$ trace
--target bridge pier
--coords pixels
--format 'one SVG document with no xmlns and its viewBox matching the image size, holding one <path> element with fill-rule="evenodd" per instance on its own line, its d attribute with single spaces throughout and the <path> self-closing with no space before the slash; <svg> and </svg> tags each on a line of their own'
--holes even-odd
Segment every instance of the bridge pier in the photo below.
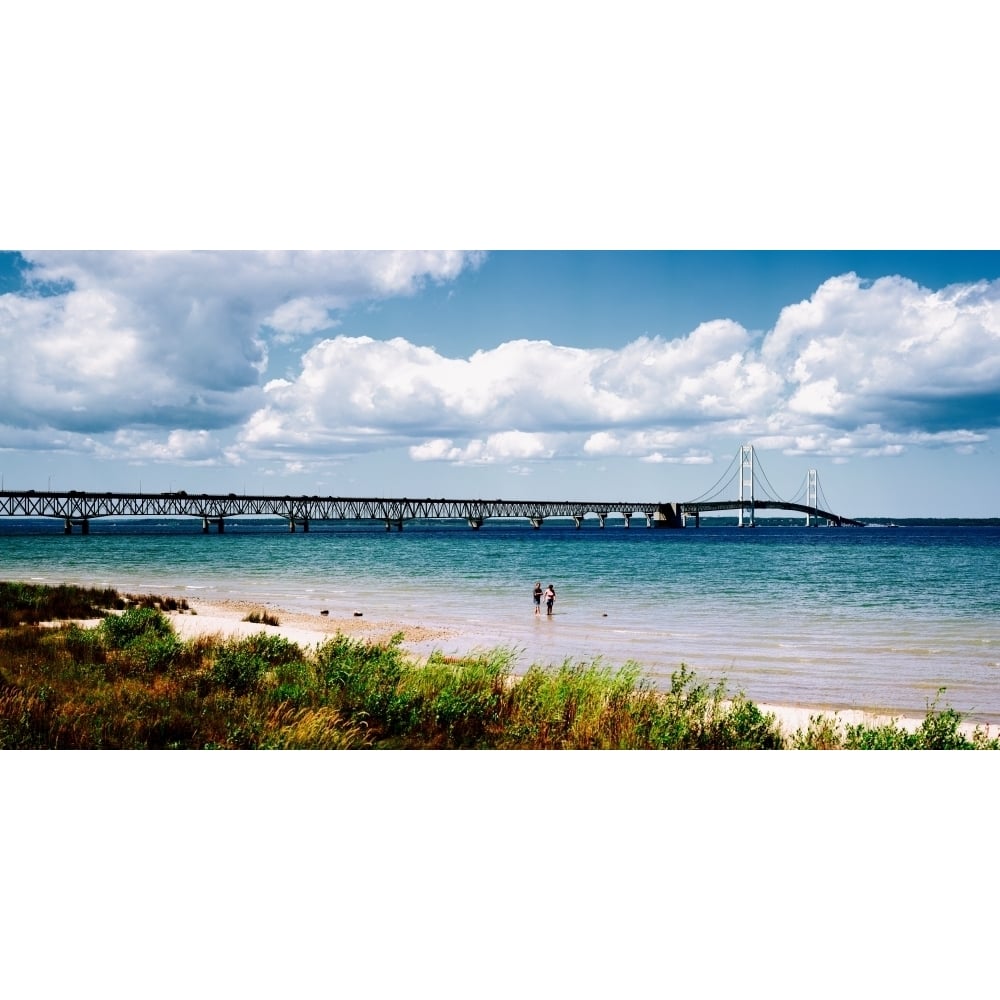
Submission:
<svg viewBox="0 0 1000 1000">
<path fill-rule="evenodd" d="M 297 520 L 293 517 L 289 517 L 289 532 L 293 534 L 296 530 L 296 524 L 300 524 L 302 528 L 303 532 L 309 532 L 310 528 L 308 518 L 304 518 Z"/>
<path fill-rule="evenodd" d="M 224 520 L 222 516 L 215 518 L 211 518 L 207 515 L 202 515 L 202 533 L 209 533 L 210 525 L 214 520 L 217 525 L 217 530 L 219 534 L 224 533 Z"/>
<path fill-rule="evenodd" d="M 624 512 L 623 511 L 624 525 L 625 529 L 629 528 L 631 518 L 633 515 L 633 511 L 628 511 Z"/>
<path fill-rule="evenodd" d="M 394 518 L 396 519 L 386 518 L 386 531 L 389 533 L 394 525 L 397 531 L 402 531 L 403 525 L 402 518 Z"/>
<path fill-rule="evenodd" d="M 609 512 L 597 512 L 597 516 L 599 520 L 599 527 L 604 530 L 605 527 L 605 523 Z"/>
<path fill-rule="evenodd" d="M 661 528 L 678 529 L 684 527 L 683 521 L 683 517 L 680 510 L 680 505 L 676 503 L 671 503 L 667 504 L 660 504 L 654 512 L 652 517 L 653 527 L 663 529 Z"/>
<path fill-rule="evenodd" d="M 72 529 L 74 524 L 78 524 L 81 528 L 81 533 L 84 535 L 89 535 L 89 518 L 82 518 L 75 521 L 68 517 L 64 519 L 64 534 L 68 535 L 72 534 Z"/>
<path fill-rule="evenodd" d="M 471 516 L 467 518 L 470 529 L 479 530 L 482 526 L 484 522 L 484 518 L 480 516 Z"/>
<path fill-rule="evenodd" d="M 541 515 L 534 515 L 530 517 L 530 521 L 533 529 L 538 530 L 542 526 L 544 519 Z"/>
<path fill-rule="evenodd" d="M 584 517 L 582 514 L 574 514 L 573 518 L 576 529 L 579 530 L 582 526 L 583 521 Z"/>
</svg>

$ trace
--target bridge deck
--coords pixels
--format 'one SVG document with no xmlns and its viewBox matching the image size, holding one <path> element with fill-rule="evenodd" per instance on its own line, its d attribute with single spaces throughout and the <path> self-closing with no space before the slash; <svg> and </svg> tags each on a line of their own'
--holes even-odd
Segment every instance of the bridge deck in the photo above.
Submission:
<svg viewBox="0 0 1000 1000">
<path fill-rule="evenodd" d="M 548 517 L 569 517 L 579 521 L 589 514 L 603 520 L 612 513 L 620 514 L 628 521 L 635 515 L 645 516 L 648 524 L 681 527 L 685 515 L 750 508 L 751 503 L 740 501 L 666 502 L 654 501 L 538 501 L 520 500 L 380 498 L 217 494 L 88 492 L 84 491 L 0 491 L 0 516 L 59 518 L 68 525 L 109 517 L 188 516 L 221 524 L 224 519 L 243 516 L 274 517 L 288 520 L 291 527 L 313 521 L 349 520 L 377 520 L 398 526 L 414 518 L 464 518 L 475 528 L 488 518 L 523 518 L 537 526 Z M 822 509 L 785 501 L 755 500 L 754 509 L 782 509 L 811 515 L 837 525 L 863 526 L 861 522 Z"/>
</svg>

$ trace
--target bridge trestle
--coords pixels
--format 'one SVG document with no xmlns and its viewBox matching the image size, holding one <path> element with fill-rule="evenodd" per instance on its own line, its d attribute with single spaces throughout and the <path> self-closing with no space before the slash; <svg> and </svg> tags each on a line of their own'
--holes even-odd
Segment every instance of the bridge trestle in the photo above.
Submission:
<svg viewBox="0 0 1000 1000">
<path fill-rule="evenodd" d="M 633 516 L 644 516 L 647 528 L 684 528 L 692 516 L 696 527 L 700 527 L 700 514 L 726 510 L 738 512 L 740 524 L 754 524 L 757 510 L 781 509 L 802 514 L 806 524 L 815 525 L 821 520 L 837 526 L 858 526 L 862 523 L 821 508 L 827 506 L 815 470 L 809 470 L 806 504 L 758 497 L 755 491 L 755 457 L 752 445 L 741 448 L 738 499 L 704 499 L 682 502 L 646 502 L 557 500 L 413 499 L 403 498 L 213 494 L 189 494 L 183 491 L 156 494 L 71 491 L 0 490 L 0 516 L 60 519 L 68 535 L 78 523 L 84 535 L 89 532 L 89 521 L 96 518 L 156 516 L 201 518 L 203 534 L 210 532 L 212 524 L 223 534 L 227 517 L 273 517 L 285 520 L 290 532 L 310 530 L 312 521 L 360 520 L 384 523 L 387 531 L 402 530 L 403 521 L 423 518 L 465 519 L 473 530 L 481 528 L 487 518 L 527 520 L 532 529 L 539 530 L 546 518 L 571 519 L 578 530 L 583 527 L 586 517 L 594 515 L 602 529 L 611 513 L 620 513 L 627 529 Z"/>
</svg>

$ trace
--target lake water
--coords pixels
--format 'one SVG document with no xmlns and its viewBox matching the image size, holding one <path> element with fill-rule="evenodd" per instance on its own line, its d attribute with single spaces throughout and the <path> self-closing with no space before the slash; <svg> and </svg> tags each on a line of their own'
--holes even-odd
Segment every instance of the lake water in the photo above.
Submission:
<svg viewBox="0 0 1000 1000">
<path fill-rule="evenodd" d="M 943 686 L 945 703 L 979 721 L 1000 724 L 1000 526 L 904 526 L 891 528 L 719 527 L 656 530 L 610 518 L 605 529 L 589 518 L 578 531 L 571 521 L 549 520 L 537 531 L 523 521 L 490 520 L 477 532 L 462 521 L 417 521 L 396 532 L 372 522 L 313 523 L 309 532 L 289 533 L 283 521 L 229 519 L 224 534 L 203 534 L 197 519 L 94 520 L 89 535 L 63 535 L 61 521 L 0 519 L 0 579 L 64 582 L 209 599 L 249 599 L 296 611 L 345 618 L 360 610 L 368 620 L 443 626 L 454 631 L 434 646 L 449 654 L 505 645 L 518 651 L 518 666 L 600 658 L 613 667 L 632 659 L 660 684 L 683 662 L 705 680 L 725 679 L 728 687 L 765 703 L 921 714 Z M 556 615 L 534 617 L 531 593 L 535 580 L 557 587 Z"/>
</svg>

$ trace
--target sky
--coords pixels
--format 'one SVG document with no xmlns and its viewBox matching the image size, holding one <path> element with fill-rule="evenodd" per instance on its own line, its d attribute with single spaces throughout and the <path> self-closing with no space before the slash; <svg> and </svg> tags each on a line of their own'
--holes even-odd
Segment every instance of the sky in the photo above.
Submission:
<svg viewBox="0 0 1000 1000">
<path fill-rule="evenodd" d="M 123 490 L 521 499 L 690 500 L 717 487 L 743 443 L 752 444 L 772 498 L 795 499 L 811 467 L 832 510 L 851 516 L 998 516 L 995 484 L 1000 405 L 1000 253 L 836 251 L 437 251 L 171 252 L 20 250 L 0 254 L 0 471 L 5 489 Z"/>
</svg>

